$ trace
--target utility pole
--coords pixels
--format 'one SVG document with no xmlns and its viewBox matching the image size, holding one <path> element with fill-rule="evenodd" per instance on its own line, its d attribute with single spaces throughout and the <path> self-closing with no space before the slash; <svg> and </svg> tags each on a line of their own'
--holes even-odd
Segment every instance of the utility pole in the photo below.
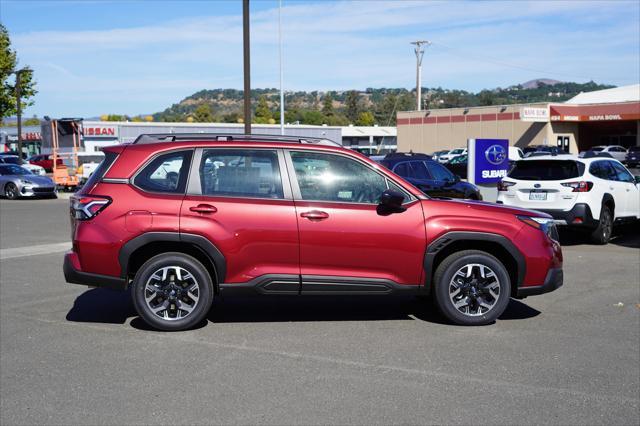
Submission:
<svg viewBox="0 0 640 426">
<path fill-rule="evenodd" d="M 416 57 L 417 61 L 416 66 L 416 93 L 417 97 L 416 102 L 418 111 L 422 111 L 421 92 L 421 75 L 422 61 L 424 52 L 423 45 L 429 46 L 432 42 L 425 40 L 420 40 L 410 43 L 416 46 L 414 50 Z"/>
<path fill-rule="evenodd" d="M 279 20 L 278 25 L 279 47 L 280 76 L 280 131 L 281 135 L 284 135 L 284 103 L 283 80 L 283 63 L 282 40 L 282 29 L 281 31 L 282 23 L 281 18 L 282 0 L 279 0 L 279 12 L 278 16 Z"/>
<path fill-rule="evenodd" d="M 249 0 L 243 0 L 243 48 L 244 70 L 244 134 L 251 134 L 251 96 L 250 89 L 251 91 L 250 78 L 250 37 Z"/>
<path fill-rule="evenodd" d="M 16 77 L 15 93 L 16 97 L 17 127 L 17 138 L 18 148 L 17 148 L 19 159 L 22 160 L 22 121 L 21 98 L 21 75 L 24 69 L 15 71 Z"/>
</svg>

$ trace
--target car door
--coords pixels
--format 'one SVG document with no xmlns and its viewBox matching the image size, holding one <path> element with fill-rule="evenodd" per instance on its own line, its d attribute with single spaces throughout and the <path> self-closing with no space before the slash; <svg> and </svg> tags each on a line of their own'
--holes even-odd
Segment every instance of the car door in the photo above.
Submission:
<svg viewBox="0 0 640 426">
<path fill-rule="evenodd" d="M 423 261 L 426 244 L 424 218 L 420 201 L 394 184 L 371 165 L 343 154 L 298 150 L 292 150 L 287 153 L 287 162 L 292 182 L 300 239 L 300 265 L 302 280 L 302 293 L 365 291 L 388 291 L 389 286 L 404 285 L 415 286 L 422 282 Z M 405 196 L 405 212 L 384 215 L 377 210 L 379 197 L 388 187 L 402 192 Z"/>
<path fill-rule="evenodd" d="M 621 193 L 624 200 L 624 216 L 632 216 L 636 217 L 640 216 L 640 195 L 638 185 L 636 185 L 633 175 L 621 164 L 617 162 L 610 162 L 616 173 L 617 181 L 621 183 Z"/>
<path fill-rule="evenodd" d="M 442 197 L 459 198 L 464 197 L 464 193 L 455 184 L 457 181 L 455 175 L 444 166 L 435 162 L 425 162 L 427 168 L 430 174 L 433 178 L 437 189 L 434 193 L 434 196 Z"/>
<path fill-rule="evenodd" d="M 242 148 L 225 148 L 197 149 L 195 156 L 187 193 L 181 208 L 180 225 L 181 234 L 192 234 L 206 237 L 222 254 L 226 261 L 225 284 L 242 283 L 255 280 L 265 284 L 271 291 L 299 293 L 299 263 L 298 230 L 296 216 L 282 151 L 274 149 Z"/>
<path fill-rule="evenodd" d="M 616 162 L 609 160 L 605 160 L 600 164 L 606 174 L 607 178 L 608 192 L 613 196 L 615 205 L 614 218 L 628 216 L 627 209 L 627 190 L 625 183 L 619 179 L 618 174 L 614 166 Z"/>
</svg>

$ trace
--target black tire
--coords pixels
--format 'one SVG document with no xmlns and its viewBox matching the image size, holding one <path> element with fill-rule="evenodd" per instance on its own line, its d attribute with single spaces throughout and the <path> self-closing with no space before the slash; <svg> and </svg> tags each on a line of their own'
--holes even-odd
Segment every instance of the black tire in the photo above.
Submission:
<svg viewBox="0 0 640 426">
<path fill-rule="evenodd" d="M 604 245 L 608 243 L 611 237 L 613 229 L 613 213 L 608 206 L 603 205 L 601 209 L 599 221 L 598 225 L 592 232 L 590 236 L 591 241 L 595 244 Z"/>
<path fill-rule="evenodd" d="M 18 199 L 20 195 L 19 191 L 17 187 L 14 183 L 9 182 L 5 185 L 4 194 L 7 199 L 13 200 Z"/>
<path fill-rule="evenodd" d="M 504 265 L 495 257 L 485 252 L 476 250 L 465 250 L 451 255 L 439 264 L 434 276 L 434 293 L 436 306 L 447 319 L 456 324 L 470 326 L 485 325 L 493 322 L 505 311 L 510 299 L 511 285 L 509 275 Z M 454 285 L 453 280 L 460 270 L 471 266 L 472 274 L 471 281 L 483 270 L 486 278 L 477 277 L 476 285 L 463 283 L 458 287 L 459 279 Z M 465 308 L 468 312 L 464 312 L 454 306 L 454 301 L 459 295 L 461 299 L 457 301 L 469 300 L 469 304 Z M 489 308 L 479 306 L 481 302 L 485 304 L 491 304 Z M 459 291 L 457 295 L 451 295 L 452 288 L 454 292 Z M 498 295 L 494 299 L 493 294 Z M 475 308 L 477 312 L 471 312 Z M 467 280 L 466 276 L 461 278 Z M 499 292 L 494 291 L 499 288 Z M 487 310 L 482 312 L 482 308 Z"/>
<path fill-rule="evenodd" d="M 158 255 L 148 260 L 137 272 L 132 285 L 132 293 L 133 303 L 137 312 L 144 321 L 152 327 L 160 330 L 171 331 L 185 330 L 194 327 L 205 319 L 212 305 L 214 294 L 213 286 L 210 275 L 207 270 L 197 259 L 181 253 L 171 252 Z M 164 268 L 174 271 L 173 279 L 168 271 L 165 280 L 158 280 L 151 278 L 160 276 L 157 272 Z M 195 303 L 187 290 L 194 282 L 197 286 L 197 299 Z M 178 279 L 175 267 L 187 272 L 193 278 Z M 168 305 L 162 314 L 153 312 L 151 304 L 157 307 Z M 179 308 L 183 306 L 192 309 L 189 313 Z M 147 303 L 146 297 L 153 295 L 157 295 Z M 183 304 L 183 298 L 193 304 Z M 182 278 L 188 275 L 181 273 Z M 157 291 L 148 289 L 152 287 Z M 182 286 L 183 281 L 186 286 Z"/>
</svg>

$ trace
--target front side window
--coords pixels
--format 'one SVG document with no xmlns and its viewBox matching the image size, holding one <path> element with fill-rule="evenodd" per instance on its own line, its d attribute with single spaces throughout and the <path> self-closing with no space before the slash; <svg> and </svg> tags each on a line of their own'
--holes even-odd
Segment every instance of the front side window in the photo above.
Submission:
<svg viewBox="0 0 640 426">
<path fill-rule="evenodd" d="M 280 199 L 284 198 L 283 189 L 277 154 L 276 150 L 221 149 L 204 150 L 199 170 L 202 195 L 259 198 L 269 198 Z"/>
<path fill-rule="evenodd" d="M 387 188 L 387 182 L 386 178 L 357 161 L 341 156 L 321 153 L 303 152 L 290 152 L 301 195 L 303 200 L 377 204 L 381 195 Z"/>
<path fill-rule="evenodd" d="M 167 153 L 159 156 L 153 160 L 137 174 L 134 180 L 134 185 L 144 190 L 152 192 L 175 193 L 184 193 L 185 191 L 190 162 L 192 155 L 192 150 Z"/>
<path fill-rule="evenodd" d="M 428 162 L 427 165 L 428 169 L 434 180 L 445 181 L 454 180 L 453 174 L 447 169 L 443 166 L 434 162 Z"/>
</svg>

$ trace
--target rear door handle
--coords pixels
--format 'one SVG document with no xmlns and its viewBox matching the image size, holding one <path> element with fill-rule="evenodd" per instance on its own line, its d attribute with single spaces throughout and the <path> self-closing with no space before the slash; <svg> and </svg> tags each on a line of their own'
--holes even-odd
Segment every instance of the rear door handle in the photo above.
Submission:
<svg viewBox="0 0 640 426">
<path fill-rule="evenodd" d="M 310 220 L 324 220 L 328 218 L 329 218 L 329 214 L 323 211 L 315 210 L 313 210 L 308 212 L 304 212 L 300 214 L 301 217 L 306 218 Z"/>
<path fill-rule="evenodd" d="M 217 212 L 217 208 L 211 205 L 207 204 L 198 204 L 200 205 L 190 207 L 189 210 L 195 212 L 208 214 L 211 213 L 215 213 Z"/>
</svg>

